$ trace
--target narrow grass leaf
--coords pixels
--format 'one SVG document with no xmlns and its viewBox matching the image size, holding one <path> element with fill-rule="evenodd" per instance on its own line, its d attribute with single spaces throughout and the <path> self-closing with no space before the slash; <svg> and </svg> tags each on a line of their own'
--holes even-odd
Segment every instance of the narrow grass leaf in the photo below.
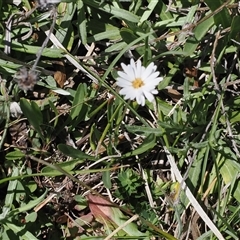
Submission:
<svg viewBox="0 0 240 240">
<path fill-rule="evenodd" d="M 158 1 L 150 1 L 140 20 L 138 24 L 139 25 L 141 25 L 144 21 L 148 20 L 148 19 L 153 12 L 155 8 L 158 3 Z"/>
<path fill-rule="evenodd" d="M 15 224 L 11 223 L 12 222 L 8 222 L 4 224 L 16 234 L 18 235 L 16 236 L 22 237 L 19 239 L 30 240 L 38 240 L 38 238 L 36 238 L 33 234 L 28 231 L 26 231 L 25 227 L 20 227 Z"/>
<path fill-rule="evenodd" d="M 151 134 L 147 136 L 146 139 L 144 139 L 143 143 L 136 149 L 132 151 L 122 155 L 122 157 L 126 157 L 138 155 L 143 153 L 153 148 L 156 144 L 156 136 L 155 134 Z"/>
</svg>

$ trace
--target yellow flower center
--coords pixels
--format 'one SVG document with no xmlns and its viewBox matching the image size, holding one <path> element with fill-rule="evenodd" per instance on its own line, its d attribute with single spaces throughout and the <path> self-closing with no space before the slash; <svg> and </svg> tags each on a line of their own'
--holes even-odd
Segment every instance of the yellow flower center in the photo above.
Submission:
<svg viewBox="0 0 240 240">
<path fill-rule="evenodd" d="M 143 85 L 144 87 L 144 83 L 141 78 L 137 78 L 133 80 L 135 81 L 132 82 L 132 86 L 137 89 L 138 88 L 142 87 Z"/>
</svg>

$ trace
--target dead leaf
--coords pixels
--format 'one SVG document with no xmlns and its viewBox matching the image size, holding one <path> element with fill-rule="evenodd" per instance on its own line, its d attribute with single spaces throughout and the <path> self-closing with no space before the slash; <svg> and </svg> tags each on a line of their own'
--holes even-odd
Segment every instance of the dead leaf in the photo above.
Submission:
<svg viewBox="0 0 240 240">
<path fill-rule="evenodd" d="M 111 207 L 113 207 L 111 203 L 100 197 L 95 195 L 89 195 L 87 196 L 89 203 L 89 207 L 91 212 L 96 219 L 98 221 L 103 224 L 106 222 L 104 221 L 111 222 L 111 218 L 113 214 Z"/>
<path fill-rule="evenodd" d="M 55 61 L 53 64 L 56 71 L 55 70 L 54 77 L 55 81 L 57 82 L 60 88 L 64 88 L 63 87 L 66 81 L 66 73 L 64 63 L 63 61 Z"/>
</svg>

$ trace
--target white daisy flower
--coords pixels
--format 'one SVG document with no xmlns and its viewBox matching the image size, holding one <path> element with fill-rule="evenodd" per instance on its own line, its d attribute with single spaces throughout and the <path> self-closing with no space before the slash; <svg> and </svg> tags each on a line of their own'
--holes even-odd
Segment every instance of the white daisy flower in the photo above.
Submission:
<svg viewBox="0 0 240 240">
<path fill-rule="evenodd" d="M 118 71 L 117 85 L 122 88 L 119 92 L 119 94 L 124 95 L 124 99 L 129 99 L 131 100 L 136 99 L 138 104 L 144 106 L 145 104 L 145 97 L 148 101 L 153 102 L 154 98 L 153 94 L 157 94 L 159 92 L 155 88 L 163 78 L 158 76 L 160 72 L 156 71 L 157 67 L 154 63 L 150 63 L 146 68 L 142 65 L 141 61 L 139 59 L 135 64 L 132 58 L 129 65 L 121 64 L 123 71 Z"/>
</svg>

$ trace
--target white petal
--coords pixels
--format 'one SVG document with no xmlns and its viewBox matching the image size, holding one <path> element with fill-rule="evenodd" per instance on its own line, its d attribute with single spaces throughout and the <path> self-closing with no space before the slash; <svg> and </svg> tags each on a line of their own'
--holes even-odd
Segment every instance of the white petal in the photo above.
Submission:
<svg viewBox="0 0 240 240">
<path fill-rule="evenodd" d="M 117 81 L 116 83 L 119 87 L 124 88 L 129 88 L 133 85 L 129 82 L 127 81 Z"/>
<path fill-rule="evenodd" d="M 20 117 L 23 113 L 18 103 L 16 102 L 11 102 L 10 105 L 10 115 L 15 118 L 16 118 Z"/>
<path fill-rule="evenodd" d="M 142 74 L 142 78 L 144 79 L 150 76 L 153 72 L 153 68 L 154 64 L 152 63 L 148 65 L 148 66 Z"/>
<path fill-rule="evenodd" d="M 150 92 L 153 94 L 158 94 L 158 90 L 155 89 Z"/>
<path fill-rule="evenodd" d="M 150 77 L 149 81 L 145 81 L 145 85 L 148 86 L 153 86 L 155 89 L 155 85 L 156 87 L 159 83 L 160 82 L 164 79 L 160 77 L 158 78 L 151 79 Z"/>
<path fill-rule="evenodd" d="M 152 73 L 147 77 L 150 79 L 154 79 L 158 77 L 160 73 L 158 71 L 153 73 Z"/>
<path fill-rule="evenodd" d="M 129 75 L 129 79 L 133 79 L 131 80 L 135 79 L 135 73 L 133 68 L 129 65 L 128 66 L 128 71 L 125 73 Z"/>
<path fill-rule="evenodd" d="M 136 63 L 135 74 L 136 78 L 140 78 L 141 77 L 142 69 L 143 68 L 140 60 L 139 59 Z"/>
<path fill-rule="evenodd" d="M 138 95 L 136 98 L 137 103 L 140 105 L 144 106 L 145 104 L 145 99 L 143 95 Z"/>
<path fill-rule="evenodd" d="M 121 63 L 121 66 L 124 71 L 127 72 L 128 68 L 127 70 L 127 65 L 123 63 Z"/>
<path fill-rule="evenodd" d="M 124 88 L 120 90 L 119 93 L 119 94 L 124 95 L 126 96 L 123 98 L 128 99 L 129 99 L 133 100 L 136 96 L 137 95 L 133 94 L 135 92 L 128 88 Z"/>
<path fill-rule="evenodd" d="M 149 102 L 152 102 L 154 99 L 154 95 L 153 97 L 152 93 L 148 92 L 144 92 L 145 97 L 147 98 Z"/>
<path fill-rule="evenodd" d="M 117 73 L 119 77 L 130 81 L 129 75 L 127 73 L 120 71 L 117 72 Z"/>
<path fill-rule="evenodd" d="M 132 57 L 130 61 L 130 65 L 134 70 L 136 67 L 135 63 Z"/>
<path fill-rule="evenodd" d="M 124 71 L 128 76 L 129 79 L 134 79 L 135 74 L 131 66 L 132 65 L 126 65 L 123 63 L 121 63 L 121 65 Z"/>
</svg>

